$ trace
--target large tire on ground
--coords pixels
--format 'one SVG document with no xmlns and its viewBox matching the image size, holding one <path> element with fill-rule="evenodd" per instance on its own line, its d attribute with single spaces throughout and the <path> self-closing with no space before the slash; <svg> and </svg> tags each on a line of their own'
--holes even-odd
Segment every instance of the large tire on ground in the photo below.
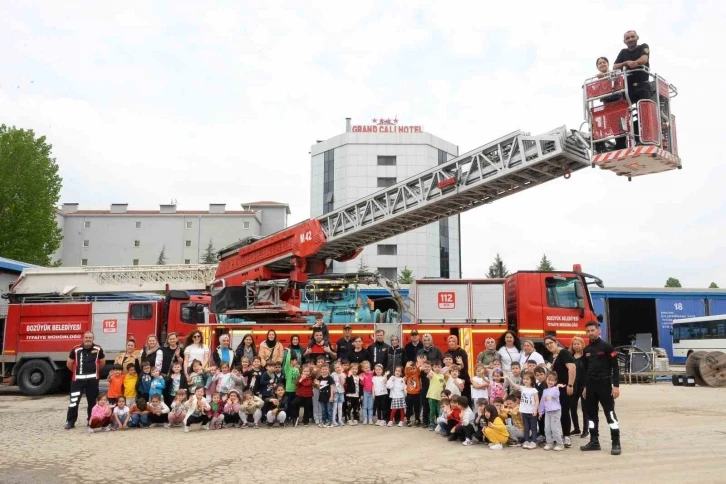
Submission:
<svg viewBox="0 0 726 484">
<path fill-rule="evenodd" d="M 56 373 L 48 362 L 43 360 L 32 360 L 22 365 L 18 373 L 17 382 L 20 389 L 23 394 L 31 396 L 37 396 L 45 394 L 51 390 L 56 380 Z"/>
<path fill-rule="evenodd" d="M 700 361 L 707 353 L 706 351 L 695 351 L 688 355 L 688 358 L 686 364 L 686 374 L 694 377 L 695 381 L 698 386 L 708 386 L 706 382 L 702 378 L 699 367 Z"/>
<path fill-rule="evenodd" d="M 56 370 L 53 384 L 47 393 L 67 393 L 70 389 L 70 381 L 71 375 L 67 370 L 62 369 Z"/>
</svg>

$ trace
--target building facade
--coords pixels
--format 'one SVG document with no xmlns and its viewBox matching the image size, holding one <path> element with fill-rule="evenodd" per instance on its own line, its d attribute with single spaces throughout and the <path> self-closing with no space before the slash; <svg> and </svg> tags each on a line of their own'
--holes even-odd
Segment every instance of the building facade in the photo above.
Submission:
<svg viewBox="0 0 726 484">
<path fill-rule="evenodd" d="M 242 204 L 242 210 L 226 210 L 226 204 L 210 204 L 208 211 L 195 211 L 177 210 L 176 204 L 160 205 L 159 210 L 128 210 L 128 204 L 112 204 L 109 210 L 80 210 L 77 203 L 65 203 L 57 213 L 57 222 L 63 233 L 61 246 L 54 256 L 54 260 L 60 260 L 63 266 L 75 266 L 152 265 L 157 263 L 163 249 L 166 264 L 190 264 L 203 263 L 210 242 L 215 252 L 228 245 L 246 237 L 271 234 L 286 227 L 290 210 L 288 204 L 275 202 L 254 202 Z"/>
<path fill-rule="evenodd" d="M 316 217 L 395 184 L 457 156 L 459 147 L 422 130 L 422 126 L 406 126 L 398 124 L 398 120 L 374 120 L 372 125 L 354 126 L 348 117 L 344 133 L 324 141 L 320 141 L 311 147 L 311 216 Z M 411 270 L 415 278 L 432 277 L 461 278 L 460 253 L 460 216 L 453 216 L 367 247 L 356 260 L 343 263 L 334 262 L 331 270 L 335 272 L 357 272 L 362 266 L 372 271 L 376 270 L 389 279 L 396 279 L 404 268 Z"/>
<path fill-rule="evenodd" d="M 0 340 L 3 338 L 4 321 L 7 316 L 8 308 L 8 300 L 1 297 L 8 292 L 10 288 L 20 275 L 25 268 L 34 268 L 39 266 L 5 258 L 0 256 Z M 0 341 L 0 349 L 2 349 L 2 341 Z"/>
</svg>

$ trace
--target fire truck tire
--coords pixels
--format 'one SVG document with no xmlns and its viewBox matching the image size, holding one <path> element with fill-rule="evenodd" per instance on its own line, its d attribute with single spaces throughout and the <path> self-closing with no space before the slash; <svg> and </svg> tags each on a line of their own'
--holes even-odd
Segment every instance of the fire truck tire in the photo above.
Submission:
<svg viewBox="0 0 726 484">
<path fill-rule="evenodd" d="M 26 363 L 20 368 L 17 379 L 17 383 L 23 394 L 31 396 L 37 396 L 45 394 L 50 391 L 56 380 L 56 373 L 48 362 L 41 360 L 31 360 Z"/>
<path fill-rule="evenodd" d="M 49 393 L 55 393 L 62 392 L 64 393 L 70 390 L 70 375 L 67 370 L 56 370 L 54 376 L 54 380 L 52 385 L 48 392 Z"/>
</svg>

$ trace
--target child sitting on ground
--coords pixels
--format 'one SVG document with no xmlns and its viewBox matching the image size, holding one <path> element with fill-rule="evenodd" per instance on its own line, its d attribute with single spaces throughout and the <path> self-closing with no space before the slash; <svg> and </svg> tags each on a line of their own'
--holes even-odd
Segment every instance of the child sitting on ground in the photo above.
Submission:
<svg viewBox="0 0 726 484">
<path fill-rule="evenodd" d="M 196 423 L 200 423 L 200 428 L 209 429 L 207 425 L 209 419 L 206 414 L 210 407 L 205 397 L 205 388 L 201 386 L 195 388 L 195 392 L 187 403 L 187 412 L 183 424 L 184 432 L 189 432 L 190 430 L 189 426 Z"/>
<path fill-rule="evenodd" d="M 157 394 L 153 394 L 150 398 L 148 406 L 149 413 L 148 416 L 149 426 L 154 426 L 167 423 L 168 419 L 169 408 L 163 401 L 161 395 Z"/>
<path fill-rule="evenodd" d="M 127 430 L 130 422 L 130 408 L 126 404 L 126 400 L 124 396 L 120 396 L 117 401 L 115 408 L 113 408 L 111 426 L 112 430 Z"/>
<path fill-rule="evenodd" d="M 244 392 L 240 406 L 240 414 L 242 421 L 242 428 L 247 428 L 250 418 L 253 420 L 254 428 L 258 430 L 262 414 L 261 408 L 263 407 L 264 401 L 259 397 L 255 395 L 250 390 Z"/>
<path fill-rule="evenodd" d="M 450 407 L 451 409 L 446 421 L 445 434 L 443 434 L 447 437 L 451 437 L 453 429 L 460 424 L 461 420 L 461 409 L 458 403 L 458 399 L 461 397 L 456 395 L 451 395 L 450 400 Z"/>
<path fill-rule="evenodd" d="M 149 427 L 149 411 L 147 402 L 144 397 L 139 397 L 131 408 L 130 410 L 131 416 L 131 421 L 129 425 L 130 428 Z"/>
<path fill-rule="evenodd" d="M 219 392 L 215 392 L 212 396 L 212 400 L 209 404 L 209 410 L 205 413 L 209 419 L 208 427 L 213 430 L 222 428 L 224 423 L 223 406 L 221 395 Z M 222 363 L 223 368 L 227 363 Z"/>
<path fill-rule="evenodd" d="M 503 411 L 500 415 L 504 421 L 510 436 L 508 443 L 509 446 L 519 446 L 524 437 L 524 426 L 523 417 L 519 409 L 519 399 L 517 399 L 515 395 L 510 395 L 505 398 Z"/>
<path fill-rule="evenodd" d="M 240 394 L 237 389 L 232 389 L 229 393 L 223 409 L 224 413 L 224 426 L 238 427 L 241 425 L 240 412 Z"/>
<path fill-rule="evenodd" d="M 284 385 L 279 384 L 276 388 L 272 397 L 265 400 L 265 407 L 263 408 L 263 412 L 266 416 L 266 420 L 268 428 L 272 428 L 275 423 L 280 427 L 285 427 L 285 424 L 287 417 L 285 410 L 287 403 L 287 398 Z"/>
<path fill-rule="evenodd" d="M 104 431 L 111 431 L 111 417 L 113 408 L 108 403 L 106 394 L 99 394 L 96 400 L 96 405 L 92 408 L 91 415 L 88 424 L 88 433 L 92 434 L 97 429 L 101 429 Z"/>
<path fill-rule="evenodd" d="M 500 450 L 503 448 L 503 444 L 507 442 L 509 438 L 509 435 L 505 425 L 500 417 L 496 406 L 490 404 L 486 406 L 484 414 L 486 422 L 486 426 L 484 429 L 484 438 L 490 443 L 489 448 L 492 450 Z"/>
<path fill-rule="evenodd" d="M 167 427 L 183 425 L 187 410 L 187 392 L 183 389 L 179 389 L 173 402 L 172 402 L 170 411 L 168 415 L 168 422 L 164 425 Z"/>
<path fill-rule="evenodd" d="M 436 428 L 435 426 L 434 432 L 441 435 L 446 435 L 446 427 L 448 419 L 452 411 L 451 404 L 450 400 L 446 397 L 442 397 L 439 402 L 440 406 L 439 416 L 435 420 Z"/>
<path fill-rule="evenodd" d="M 457 397 L 456 404 L 461 412 L 461 420 L 454 428 L 454 434 L 448 439 L 451 441 L 460 439 L 464 441 L 462 445 L 469 446 L 473 444 L 472 440 L 475 431 L 474 427 L 475 413 L 470 409 L 468 400 L 465 396 Z"/>
<path fill-rule="evenodd" d="M 486 406 L 488 405 L 488 399 L 479 399 L 476 403 L 476 411 L 474 421 L 475 430 L 474 435 L 474 439 L 478 440 L 478 441 L 483 443 L 485 439 L 483 432 L 484 432 L 487 423 L 485 415 Z"/>
</svg>

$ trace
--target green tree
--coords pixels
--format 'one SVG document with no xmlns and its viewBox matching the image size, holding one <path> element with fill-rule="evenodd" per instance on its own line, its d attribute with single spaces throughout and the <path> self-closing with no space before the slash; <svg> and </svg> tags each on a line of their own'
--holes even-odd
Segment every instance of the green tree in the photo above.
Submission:
<svg viewBox="0 0 726 484">
<path fill-rule="evenodd" d="M 402 284 L 413 284 L 415 280 L 414 276 L 413 275 L 413 271 L 409 269 L 406 267 L 399 272 L 398 282 Z"/>
<path fill-rule="evenodd" d="M 56 221 L 56 206 L 59 200 L 62 180 L 58 173 L 58 166 L 51 153 L 53 146 L 46 142 L 45 136 L 36 137 L 34 131 L 0 125 L 0 254 L 5 257 L 34 264 L 46 266 L 52 264 L 51 255 L 60 247 L 62 232 Z"/>
<path fill-rule="evenodd" d="M 361 257 L 359 261 L 358 274 L 361 274 L 369 272 L 369 270 L 367 266 L 365 265 L 363 257 Z"/>
<path fill-rule="evenodd" d="M 165 253 L 165 244 L 162 248 L 160 253 L 156 264 L 159 265 L 165 265 L 167 261 Z"/>
<path fill-rule="evenodd" d="M 678 288 L 682 287 L 681 283 L 680 282 L 677 278 L 669 277 L 666 282 L 664 287 L 671 288 Z"/>
<path fill-rule="evenodd" d="M 555 269 L 547 257 L 545 253 L 543 255 L 536 270 L 541 271 L 555 271 Z"/>
<path fill-rule="evenodd" d="M 715 282 L 711 282 L 711 285 L 710 283 L 709 288 L 719 288 L 719 287 Z"/>
<path fill-rule="evenodd" d="M 502 260 L 499 253 L 497 253 L 494 262 L 490 265 L 488 274 L 487 275 L 488 278 L 503 278 L 509 275 L 508 270 Z"/>
<path fill-rule="evenodd" d="M 210 239 L 209 243 L 206 249 L 202 262 L 205 264 L 217 264 L 217 257 L 214 248 L 212 239 Z"/>
</svg>

